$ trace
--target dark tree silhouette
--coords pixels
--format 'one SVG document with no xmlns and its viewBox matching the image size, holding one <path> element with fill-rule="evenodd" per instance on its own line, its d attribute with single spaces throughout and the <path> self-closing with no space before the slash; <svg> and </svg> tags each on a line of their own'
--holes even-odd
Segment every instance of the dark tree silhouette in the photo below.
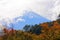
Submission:
<svg viewBox="0 0 60 40">
<path fill-rule="evenodd" d="M 39 25 L 35 24 L 34 26 L 32 25 L 33 26 L 27 25 L 26 24 L 24 28 L 22 28 L 26 31 L 24 32 L 29 32 L 37 34 L 37 35 L 41 33 L 41 31 L 42 27 Z"/>
<path fill-rule="evenodd" d="M 25 25 L 23 29 L 25 30 L 23 31 L 27 31 L 25 32 L 29 31 L 30 27 L 30 25 Z"/>
</svg>

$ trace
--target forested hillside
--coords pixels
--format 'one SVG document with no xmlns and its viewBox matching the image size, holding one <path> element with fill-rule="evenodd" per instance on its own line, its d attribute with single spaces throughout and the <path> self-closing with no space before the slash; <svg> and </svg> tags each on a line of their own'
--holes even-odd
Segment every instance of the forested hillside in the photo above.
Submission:
<svg viewBox="0 0 60 40">
<path fill-rule="evenodd" d="M 9 30 L 5 28 L 3 31 L 4 31 L 4 35 L 2 36 L 0 36 L 0 40 L 60 40 L 60 19 L 57 20 L 52 22 L 48 22 L 40 24 L 30 25 L 25 25 L 22 32 L 22 30 L 14 30 L 13 28 L 10 30 Z"/>
</svg>

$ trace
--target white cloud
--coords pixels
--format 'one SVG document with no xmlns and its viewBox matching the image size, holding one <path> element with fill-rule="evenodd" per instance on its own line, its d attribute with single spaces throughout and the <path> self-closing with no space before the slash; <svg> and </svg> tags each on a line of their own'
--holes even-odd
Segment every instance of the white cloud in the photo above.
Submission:
<svg viewBox="0 0 60 40">
<path fill-rule="evenodd" d="M 16 22 L 21 21 L 21 22 L 25 22 L 25 20 L 21 18 L 19 18 L 19 20 L 18 18 Z"/>
<path fill-rule="evenodd" d="M 34 16 L 30 16 L 29 18 L 34 18 Z"/>
<path fill-rule="evenodd" d="M 53 15 L 52 11 L 48 11 L 52 9 L 55 3 L 55 0 L 38 0 L 40 1 L 36 1 L 32 6 L 34 7 L 31 7 L 31 10 L 35 12 L 40 15 L 43 15 L 41 16 L 48 18 L 46 19 L 55 20 L 53 19 L 52 18 L 54 14 L 55 16 L 55 12 Z M 34 4 L 35 4 L 35 5 L 34 6 Z"/>
<path fill-rule="evenodd" d="M 56 1 L 56 0 L 0 0 L 0 16 L 1 18 L 6 18 L 6 17 L 9 17 L 10 19 L 15 18 L 16 16 L 23 16 L 23 12 L 24 12 L 24 10 L 30 10 L 36 12 L 37 14 L 42 15 L 43 17 L 46 17 L 47 19 L 50 19 L 50 20 L 55 20 L 56 18 L 55 18 L 56 12 L 55 12 L 56 10 L 58 10 L 56 7 L 59 5 L 60 5 L 60 0 L 58 0 Z M 52 12 L 54 9 L 55 11 L 54 11 L 55 13 Z M 60 8 L 59 9 L 60 10 Z M 56 7 L 55 6 L 56 6 Z M 52 10 L 53 9 L 53 10 Z M 52 10 L 52 11 L 51 10 Z M 53 19 L 54 18 L 54 19 Z"/>
<path fill-rule="evenodd" d="M 51 19 L 56 20 L 58 16 L 60 13 L 60 0 L 55 0 L 54 6 L 48 11 L 50 11 L 52 15 Z"/>
<path fill-rule="evenodd" d="M 60 14 L 60 0 L 42 0 L 40 1 L 41 0 L 37 1 L 36 2 L 33 8 L 31 9 L 36 12 L 40 15 L 42 15 L 42 16 L 47 18 L 48 19 L 52 20 L 56 20 L 58 15 Z"/>
<path fill-rule="evenodd" d="M 5 17 L 13 18 L 17 16 L 22 16 L 23 15 L 23 11 L 27 9 L 26 7 L 29 6 L 30 2 L 32 4 L 30 0 L 1 0 L 0 3 L 0 15 L 2 18 Z"/>
</svg>

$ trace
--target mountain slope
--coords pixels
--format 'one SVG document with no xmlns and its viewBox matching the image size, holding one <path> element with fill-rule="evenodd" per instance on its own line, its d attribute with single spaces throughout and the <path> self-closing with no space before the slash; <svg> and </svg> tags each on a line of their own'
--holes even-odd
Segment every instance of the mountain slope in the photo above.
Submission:
<svg viewBox="0 0 60 40">
<path fill-rule="evenodd" d="M 15 23 L 15 27 L 13 28 L 17 29 L 21 29 L 27 24 L 32 25 L 42 23 L 46 22 L 50 22 L 51 21 L 47 19 L 31 11 L 27 12 L 26 11 L 22 18 L 20 15 L 20 17 L 16 17 L 14 20 L 18 22 Z"/>
</svg>

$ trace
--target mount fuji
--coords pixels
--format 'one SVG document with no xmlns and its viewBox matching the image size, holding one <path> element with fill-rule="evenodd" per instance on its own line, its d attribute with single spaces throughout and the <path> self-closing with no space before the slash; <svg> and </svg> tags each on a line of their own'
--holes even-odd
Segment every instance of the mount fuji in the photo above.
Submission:
<svg viewBox="0 0 60 40">
<path fill-rule="evenodd" d="M 46 18 L 39 15 L 34 12 L 30 11 L 29 12 L 25 12 L 25 13 L 21 18 L 21 16 L 14 18 L 15 23 L 14 24 L 14 29 L 18 29 L 16 30 L 20 29 L 21 31 L 26 24 L 31 25 L 38 24 L 46 22 L 50 22 L 52 20 L 46 19 Z"/>
</svg>

